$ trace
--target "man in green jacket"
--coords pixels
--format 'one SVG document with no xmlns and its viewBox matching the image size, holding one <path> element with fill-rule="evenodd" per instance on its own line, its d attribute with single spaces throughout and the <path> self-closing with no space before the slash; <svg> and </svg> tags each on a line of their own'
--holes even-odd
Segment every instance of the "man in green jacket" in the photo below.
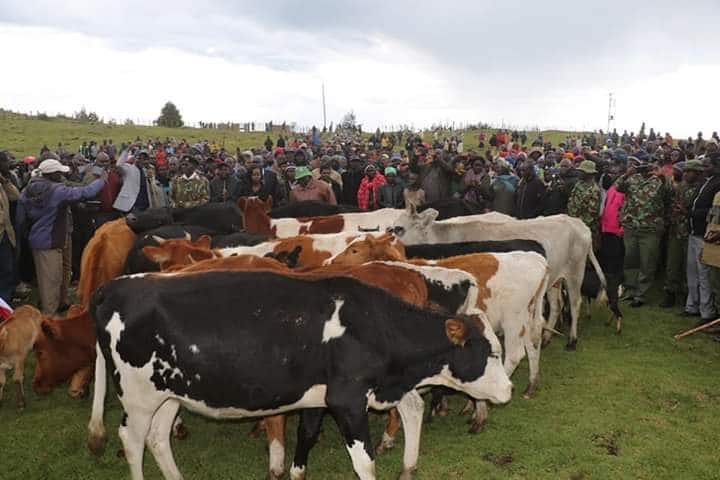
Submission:
<svg viewBox="0 0 720 480">
<path fill-rule="evenodd" d="M 625 194 L 625 200 L 620 213 L 621 224 L 624 229 L 625 259 L 625 299 L 630 301 L 633 308 L 642 306 L 645 302 L 645 297 L 655 278 L 660 239 L 663 234 L 672 196 L 672 190 L 664 176 L 655 174 L 655 169 L 645 160 L 646 152 L 641 159 L 629 156 L 628 160 L 631 164 L 626 173 L 617 180 L 616 187 L 618 191 Z"/>
</svg>

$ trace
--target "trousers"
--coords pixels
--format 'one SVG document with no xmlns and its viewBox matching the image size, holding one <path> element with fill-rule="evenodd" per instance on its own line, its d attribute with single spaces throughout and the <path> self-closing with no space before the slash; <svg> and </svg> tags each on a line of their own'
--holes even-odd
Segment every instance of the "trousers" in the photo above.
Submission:
<svg viewBox="0 0 720 480">
<path fill-rule="evenodd" d="M 688 293 L 685 310 L 690 313 L 699 313 L 703 319 L 712 319 L 715 315 L 715 309 L 713 295 L 710 285 L 709 272 L 709 267 L 701 263 L 701 259 L 703 244 L 703 237 L 690 235 L 688 239 L 687 256 L 687 279 Z"/>
</svg>

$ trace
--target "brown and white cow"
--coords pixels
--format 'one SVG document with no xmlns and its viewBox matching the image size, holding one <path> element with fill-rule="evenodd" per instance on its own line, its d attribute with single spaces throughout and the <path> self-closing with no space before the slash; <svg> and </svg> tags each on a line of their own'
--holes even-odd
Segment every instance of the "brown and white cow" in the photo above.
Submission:
<svg viewBox="0 0 720 480">
<path fill-rule="evenodd" d="M 17 407 L 21 409 L 25 407 L 25 400 L 23 384 L 25 361 L 34 344 L 36 339 L 40 333 L 40 326 L 42 319 L 42 313 L 30 305 L 22 305 L 13 312 L 12 316 L 0 324 L 0 403 L 2 402 L 6 380 L 5 369 L 14 369 L 13 378 L 15 385 Z"/>
<path fill-rule="evenodd" d="M 504 367 L 510 377 L 518 365 L 527 353 L 529 368 L 529 381 L 525 394 L 526 399 L 531 397 L 537 389 L 539 378 L 539 363 L 542 334 L 545 323 L 542 312 L 544 296 L 548 280 L 548 264 L 540 254 L 530 252 L 472 254 L 436 260 L 401 259 L 412 264 L 437 266 L 449 269 L 458 269 L 470 273 L 475 279 L 479 292 L 476 308 L 486 314 L 495 332 L 503 332 L 505 356 Z M 354 242 L 352 249 L 348 249 L 333 260 L 333 265 L 355 265 L 378 260 L 398 260 L 398 247 L 385 251 L 373 238 Z M 471 431 L 476 432 L 481 428 L 487 417 L 487 406 L 479 401 Z M 386 432 L 388 444 L 395 432 Z"/>
<path fill-rule="evenodd" d="M 411 208 L 400 215 L 393 226 L 393 233 L 407 245 L 497 240 L 498 241 L 516 239 L 537 241 L 545 250 L 549 271 L 549 286 L 559 286 L 564 284 L 568 292 L 572 322 L 567 346 L 568 350 L 575 350 L 577 341 L 577 328 L 582 300 L 581 289 L 587 259 L 589 259 L 598 276 L 601 285 L 599 299 L 603 304 L 606 300 L 606 280 L 593 252 L 590 229 L 580 220 L 566 215 L 556 215 L 526 220 L 516 220 L 501 214 L 489 214 L 455 218 L 442 221 L 434 221 L 439 212 L 429 209 L 419 214 Z M 560 288 L 550 288 L 547 293 L 550 303 L 549 328 L 555 328 L 560 312 Z M 547 340 L 550 335 L 546 332 Z"/>
<path fill-rule="evenodd" d="M 195 262 L 212 258 L 248 255 L 259 257 L 271 257 L 293 268 L 314 268 L 331 264 L 333 259 L 347 250 L 352 250 L 354 243 L 368 239 L 368 245 L 372 245 L 387 254 L 398 248 L 391 260 L 404 258 L 403 246 L 392 235 L 382 234 L 376 238 L 371 234 L 360 235 L 347 233 L 320 235 L 302 235 L 285 239 L 273 240 L 249 247 L 235 247 L 211 250 L 209 237 L 202 237 L 194 242 L 184 239 L 170 239 L 162 241 L 158 246 L 147 246 L 143 248 L 144 255 L 149 259 L 161 265 L 161 269 L 167 270 L 169 266 L 178 267 L 189 265 Z"/>
<path fill-rule="evenodd" d="M 248 233 L 274 236 L 278 238 L 285 238 L 308 234 L 323 234 L 345 232 L 351 233 L 372 232 L 384 233 L 401 214 L 403 210 L 397 209 L 383 209 L 370 212 L 352 213 L 346 213 L 321 217 L 291 218 L 271 218 L 268 214 L 273 203 L 270 196 L 265 202 L 256 197 L 239 198 L 239 205 L 242 212 L 245 229 Z"/>
</svg>

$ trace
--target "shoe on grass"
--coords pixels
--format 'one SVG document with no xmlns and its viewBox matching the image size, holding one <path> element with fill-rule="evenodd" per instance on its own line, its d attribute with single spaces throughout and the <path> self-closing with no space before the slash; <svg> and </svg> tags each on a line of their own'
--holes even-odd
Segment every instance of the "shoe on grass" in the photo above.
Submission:
<svg viewBox="0 0 720 480">
<path fill-rule="evenodd" d="M 698 312 L 689 312 L 684 310 L 679 314 L 677 315 L 684 318 L 696 317 L 700 317 L 700 313 Z"/>
</svg>

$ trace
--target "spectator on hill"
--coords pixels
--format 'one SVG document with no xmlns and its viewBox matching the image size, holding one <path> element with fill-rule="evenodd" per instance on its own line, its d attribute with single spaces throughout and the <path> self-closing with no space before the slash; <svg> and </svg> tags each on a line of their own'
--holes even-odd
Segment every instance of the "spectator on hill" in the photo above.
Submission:
<svg viewBox="0 0 720 480">
<path fill-rule="evenodd" d="M 371 164 L 366 166 L 364 170 L 365 176 L 362 181 L 358 190 L 357 199 L 357 204 L 360 209 L 368 211 L 369 210 L 376 210 L 378 207 L 378 199 L 380 186 L 386 183 L 385 177 L 377 172 L 375 166 Z"/>
<path fill-rule="evenodd" d="M 307 166 L 298 166 L 294 172 L 294 179 L 297 183 L 290 193 L 290 203 L 294 203 L 302 201 L 316 201 L 333 205 L 337 204 L 335 196 L 332 190 L 328 184 L 319 180 L 314 179 L 310 170 Z"/>
<path fill-rule="evenodd" d="M 72 228 L 72 220 L 68 210 L 71 203 L 95 197 L 105 185 L 107 176 L 104 172 L 99 178 L 84 187 L 67 187 L 62 182 L 63 174 L 70 171 L 69 167 L 62 165 L 54 154 L 46 153 L 38 168 L 39 175 L 33 177 L 19 198 L 17 217 L 18 229 L 23 235 L 27 233 L 35 265 L 43 313 L 54 316 L 60 306 L 66 304 L 67 294 L 71 273 L 65 266 L 69 267 L 71 255 L 70 248 L 70 240 Z"/>
<path fill-rule="evenodd" d="M 7 153 L 0 151 L 0 274 L 0 296 L 6 303 L 10 304 L 17 285 L 17 278 L 16 255 L 17 242 L 11 216 L 11 206 L 19 197 L 20 193 L 11 180 L 10 159 Z"/>
<path fill-rule="evenodd" d="M 387 167 L 384 172 L 385 174 L 386 183 L 381 186 L 378 193 L 378 204 L 379 208 L 404 208 L 405 204 L 404 197 L 404 186 L 398 181 L 397 170 L 393 167 Z"/>
<path fill-rule="evenodd" d="M 521 164 L 520 171 L 522 176 L 515 193 L 515 216 L 520 219 L 528 219 L 537 217 L 542 213 L 543 198 L 545 194 L 545 185 L 538 177 L 536 173 L 535 163 L 530 159 Z"/>
<path fill-rule="evenodd" d="M 364 176 L 362 168 L 362 161 L 360 157 L 356 155 L 350 156 L 349 169 L 342 173 L 343 189 L 343 197 L 342 204 L 357 206 L 357 194 Z"/>
<path fill-rule="evenodd" d="M 323 163 L 319 170 L 320 175 L 319 180 L 323 181 L 328 184 L 331 188 L 337 201 L 338 198 L 342 198 L 342 186 L 336 181 L 336 177 L 339 177 L 339 174 L 331 167 L 331 163 L 332 162 L 328 161 Z M 314 171 L 313 176 L 314 178 Z"/>
<path fill-rule="evenodd" d="M 193 157 L 186 154 L 183 158 L 180 165 L 181 175 L 174 177 L 171 184 L 171 189 L 170 206 L 178 208 L 189 208 L 208 203 L 209 201 L 209 183 L 207 179 L 199 174 L 197 170 L 198 166 L 198 161 Z"/>
<path fill-rule="evenodd" d="M 217 174 L 209 184 L 210 194 L 210 202 L 217 202 L 236 201 L 240 195 L 241 182 L 233 175 L 231 175 L 231 169 L 228 163 L 223 162 L 218 167 Z"/>
<path fill-rule="evenodd" d="M 426 201 L 430 203 L 440 200 L 449 198 L 451 190 L 451 183 L 455 172 L 450 162 L 446 161 L 442 150 L 436 149 L 425 163 L 420 163 L 418 156 L 413 156 L 410 161 L 410 169 L 419 174 L 422 188 L 425 191 Z"/>
</svg>

